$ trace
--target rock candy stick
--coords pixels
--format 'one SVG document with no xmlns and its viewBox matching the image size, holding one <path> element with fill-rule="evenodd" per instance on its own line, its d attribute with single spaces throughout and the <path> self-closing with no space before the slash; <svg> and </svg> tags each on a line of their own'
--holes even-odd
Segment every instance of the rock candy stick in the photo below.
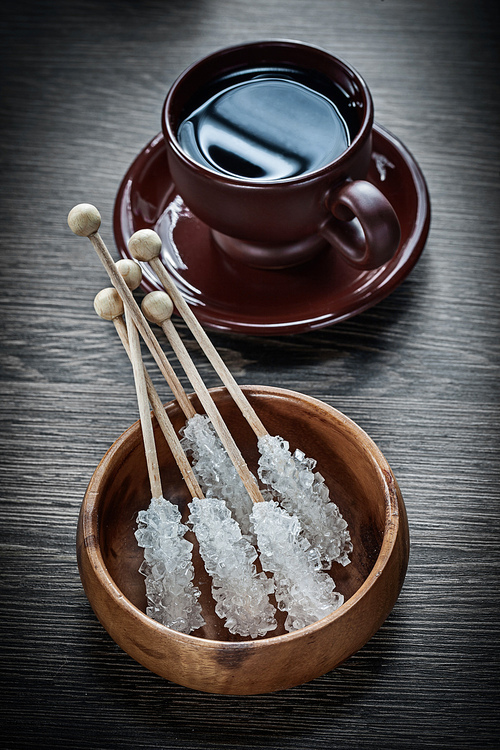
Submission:
<svg viewBox="0 0 500 750">
<path fill-rule="evenodd" d="M 273 574 L 275 582 L 275 594 L 279 609 L 288 612 L 284 627 L 290 631 L 301 628 L 316 622 L 340 607 L 344 600 L 343 595 L 335 591 L 335 583 L 329 575 L 321 571 L 321 563 L 318 553 L 302 535 L 300 524 L 296 516 L 291 516 L 273 501 L 268 501 L 254 505 L 252 516 L 259 547 L 261 564 L 263 569 Z"/>
<path fill-rule="evenodd" d="M 224 501 L 213 497 L 192 500 L 190 520 L 197 538 L 201 555 L 207 571 L 212 577 L 212 593 L 217 603 L 216 612 L 225 622 L 230 632 L 252 637 L 256 637 L 276 628 L 273 605 L 269 602 L 269 595 L 273 589 L 273 581 L 263 573 L 257 573 L 254 563 L 258 553 L 249 540 L 243 537 L 242 530 Z M 173 304 L 167 293 L 153 292 L 144 297 L 142 305 L 146 317 L 161 326 L 186 373 L 228 453 L 237 451 L 238 458 L 231 457 L 231 461 L 253 502 L 260 504 L 263 500 L 254 477 L 250 473 L 208 391 L 171 321 Z M 241 472 L 242 461 L 246 473 Z M 252 479 L 249 487 L 248 476 Z"/>
<path fill-rule="evenodd" d="M 181 521 L 181 515 L 178 508 L 164 499 L 162 491 L 150 412 L 138 333 L 134 323 L 126 309 L 125 314 L 130 351 L 136 389 L 147 462 L 151 485 L 152 499 L 148 510 L 138 512 L 138 527 L 135 534 L 139 546 L 144 547 L 144 562 L 140 570 L 146 575 L 146 592 L 149 603 L 147 614 L 173 629 L 187 633 L 204 625 L 199 601 L 200 591 L 193 585 L 194 569 L 191 557 L 193 546 L 184 536 L 188 529 Z"/>
<path fill-rule="evenodd" d="M 193 584 L 194 570 L 191 558 L 193 545 L 183 537 L 189 529 L 181 521 L 181 515 L 178 508 L 163 498 L 157 455 L 148 402 L 149 398 L 161 421 L 162 429 L 171 440 L 176 435 L 142 362 L 138 333 L 132 321 L 128 318 L 126 328 L 122 318 L 123 310 L 122 301 L 114 287 L 100 291 L 93 302 L 96 312 L 102 317 L 113 321 L 132 363 L 152 498 L 148 509 L 140 511 L 137 518 L 138 528 L 135 534 L 139 546 L 144 547 L 144 560 L 139 571 L 145 575 L 146 593 L 148 604 L 146 613 L 155 620 L 177 631 L 188 633 L 204 625 L 199 598 L 200 592 Z M 121 266 L 130 288 L 137 285 L 133 267 Z M 179 443 L 180 453 L 185 457 Z"/>
</svg>

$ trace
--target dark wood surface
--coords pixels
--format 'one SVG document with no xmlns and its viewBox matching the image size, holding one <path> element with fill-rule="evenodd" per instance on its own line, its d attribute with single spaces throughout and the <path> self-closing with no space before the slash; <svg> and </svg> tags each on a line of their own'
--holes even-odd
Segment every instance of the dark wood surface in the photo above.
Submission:
<svg viewBox="0 0 500 750">
<path fill-rule="evenodd" d="M 2 714 L 0 728 L 5 748 L 280 748 L 480 748 L 496 746 L 497 729 L 499 507 L 498 428 L 499 79 L 497 2 L 462 0 L 232 0 L 9 2 L 2 9 L 2 200 L 1 225 L 2 279 L 1 368 Z M 340 409 L 362 426 L 382 449 L 399 481 L 408 510 L 412 544 L 409 569 L 401 596 L 386 623 L 364 648 L 339 668 L 308 684 L 278 694 L 244 698 L 201 694 L 160 679 L 133 661 L 115 645 L 97 621 L 82 590 L 75 557 L 75 531 L 80 504 L 92 472 L 108 446 L 137 416 L 132 376 L 112 329 L 93 314 L 92 297 L 108 282 L 88 242 L 73 236 L 65 223 L 68 210 L 81 200 L 96 204 L 103 215 L 103 238 L 114 251 L 111 221 L 114 198 L 123 174 L 142 147 L 160 128 L 161 103 L 171 82 L 193 59 L 231 42 L 283 36 L 317 44 L 350 61 L 365 77 L 373 93 L 377 119 L 404 142 L 421 165 L 429 185 L 434 215 L 425 252 L 407 280 L 387 299 L 356 318 L 313 333 L 266 338 L 220 333 L 211 336 L 240 383 L 279 385 L 313 395 Z M 218 382 L 207 368 L 202 371 L 209 386 Z"/>
</svg>

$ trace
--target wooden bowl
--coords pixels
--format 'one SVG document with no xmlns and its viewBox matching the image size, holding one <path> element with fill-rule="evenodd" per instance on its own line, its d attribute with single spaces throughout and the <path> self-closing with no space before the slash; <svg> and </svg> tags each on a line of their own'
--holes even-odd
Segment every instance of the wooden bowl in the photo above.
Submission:
<svg viewBox="0 0 500 750">
<path fill-rule="evenodd" d="M 271 435 L 278 434 L 319 462 L 317 468 L 326 479 L 331 495 L 348 523 L 353 543 L 352 562 L 345 568 L 334 562 L 331 573 L 346 601 L 336 612 L 305 628 L 288 634 L 283 629 L 283 616 L 276 631 L 254 641 L 230 634 L 215 614 L 209 580 L 194 549 L 195 578 L 202 592 L 201 599 L 207 626 L 187 636 L 160 625 L 146 616 L 144 577 L 138 572 L 143 553 L 134 536 L 137 512 L 147 507 L 151 499 L 139 421 L 122 434 L 103 457 L 91 480 L 81 507 L 77 536 L 78 563 L 85 592 L 99 620 L 118 645 L 146 668 L 178 684 L 210 693 L 239 694 L 266 693 L 302 684 L 333 669 L 363 646 L 385 621 L 397 598 L 405 577 L 409 550 L 409 534 L 404 504 L 390 467 L 372 440 L 353 422 L 333 408 L 311 397 L 278 388 L 254 386 L 243 389 Z M 210 391 L 251 469 L 255 472 L 258 458 L 255 436 L 223 387 Z M 155 423 L 155 431 L 165 497 L 178 505 L 187 518 L 189 496 L 166 442 Z M 184 418 L 175 401 L 165 407 L 177 430 L 184 424 Z M 196 411 L 203 411 L 193 395 Z"/>
</svg>

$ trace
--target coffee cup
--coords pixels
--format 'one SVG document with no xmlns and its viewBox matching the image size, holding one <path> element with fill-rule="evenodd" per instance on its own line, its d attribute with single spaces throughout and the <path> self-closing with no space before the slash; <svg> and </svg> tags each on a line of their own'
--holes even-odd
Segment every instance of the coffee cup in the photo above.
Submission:
<svg viewBox="0 0 500 750">
<path fill-rule="evenodd" d="M 162 109 L 162 125 L 171 177 L 182 199 L 195 216 L 207 225 L 220 249 L 238 261 L 260 268 L 282 268 L 305 262 L 321 251 L 336 252 L 357 269 L 374 269 L 391 260 L 400 242 L 400 226 L 392 206 L 378 188 L 366 180 L 372 152 L 373 101 L 368 88 L 361 76 L 349 65 L 319 48 L 295 41 L 273 40 L 237 45 L 214 52 L 190 66 L 174 81 Z"/>
</svg>

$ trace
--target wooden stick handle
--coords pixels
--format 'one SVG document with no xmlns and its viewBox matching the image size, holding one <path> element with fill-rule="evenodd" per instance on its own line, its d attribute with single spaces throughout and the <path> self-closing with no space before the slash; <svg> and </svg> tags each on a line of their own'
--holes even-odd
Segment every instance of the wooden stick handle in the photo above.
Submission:
<svg viewBox="0 0 500 750">
<path fill-rule="evenodd" d="M 266 429 L 227 367 L 201 325 L 183 298 L 159 257 L 161 249 L 161 240 L 157 234 L 151 230 L 140 230 L 131 237 L 128 244 L 130 252 L 136 259 L 148 262 L 172 300 L 178 312 L 183 318 L 203 351 L 257 437 L 261 437 L 268 434 Z"/>
<path fill-rule="evenodd" d="M 101 219 L 100 215 L 96 208 L 88 204 L 79 204 L 72 209 L 68 216 L 68 223 L 73 232 L 80 236 L 88 236 L 113 285 L 120 295 L 122 299 L 126 310 L 130 310 L 130 317 L 143 338 L 179 404 L 187 419 L 192 417 L 196 413 L 183 388 L 134 298 L 124 279 L 117 268 L 98 231 Z"/>
<path fill-rule="evenodd" d="M 171 320 L 167 320 L 163 323 L 162 327 L 177 357 L 192 385 L 201 403 L 212 423 L 220 439 L 239 475 L 253 502 L 262 502 L 264 499 L 258 487 L 257 481 L 249 469 L 229 430 L 184 345 Z"/>
<path fill-rule="evenodd" d="M 143 369 L 149 401 L 161 430 L 179 468 L 190 493 L 192 497 L 203 497 L 203 493 L 186 456 L 176 432 L 167 414 L 144 364 Z M 113 321 L 117 333 L 130 360 L 131 355 L 126 325 L 123 318 L 124 308 L 121 298 L 115 288 L 111 287 L 101 290 L 94 299 L 94 307 L 98 315 L 102 318 Z M 122 272 L 121 261 L 117 265 Z"/>
<path fill-rule="evenodd" d="M 262 502 L 263 498 L 258 487 L 257 481 L 249 469 L 244 459 L 208 390 L 170 318 L 173 311 L 172 300 L 165 292 L 152 292 L 145 297 L 142 304 L 143 310 L 149 320 L 161 326 L 193 387 L 206 413 L 210 419 L 220 439 L 239 475 L 253 502 Z"/>
<path fill-rule="evenodd" d="M 175 430 L 166 412 L 154 385 L 145 367 L 144 372 L 149 401 L 162 432 L 192 497 L 203 498 L 203 493 L 185 453 Z M 130 358 L 130 351 L 127 333 L 127 327 L 122 317 L 115 317 L 113 321 L 118 334 L 127 353 Z"/>
<path fill-rule="evenodd" d="M 125 314 L 131 361 L 132 365 L 137 396 L 144 447 L 152 497 L 157 499 L 163 495 L 152 423 L 141 351 L 139 335 L 128 309 L 125 309 Z"/>
</svg>

